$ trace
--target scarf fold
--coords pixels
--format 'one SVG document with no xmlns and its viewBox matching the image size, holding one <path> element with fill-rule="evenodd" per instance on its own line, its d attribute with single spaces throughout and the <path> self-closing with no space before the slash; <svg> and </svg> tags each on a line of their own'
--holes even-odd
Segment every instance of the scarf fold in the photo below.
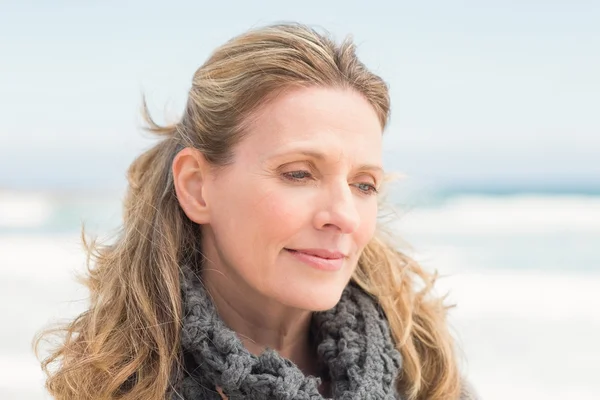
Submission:
<svg viewBox="0 0 600 400">
<path fill-rule="evenodd" d="M 314 400 L 325 399 L 318 391 L 321 379 L 305 375 L 296 365 L 273 350 L 267 350 L 257 357 L 248 351 L 234 332 L 225 325 L 197 275 L 188 267 L 184 267 L 181 286 L 184 311 L 181 342 L 186 364 L 186 373 L 177 394 L 173 398 L 189 400 L 221 400 L 217 387 L 231 400 L 249 399 L 254 400 Z M 333 399 L 355 400 L 374 399 L 400 399 L 393 384 L 401 366 L 401 357 L 392 340 L 387 322 L 376 301 L 357 286 L 351 283 L 345 288 L 338 304 L 328 311 L 314 313 L 311 327 L 315 335 L 319 360 L 328 372 Z"/>
</svg>

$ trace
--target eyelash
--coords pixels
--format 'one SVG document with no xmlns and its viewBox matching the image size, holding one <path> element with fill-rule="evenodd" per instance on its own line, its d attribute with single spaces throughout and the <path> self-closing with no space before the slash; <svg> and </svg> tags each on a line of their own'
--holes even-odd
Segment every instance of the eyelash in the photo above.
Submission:
<svg viewBox="0 0 600 400">
<path fill-rule="evenodd" d="M 312 178 L 313 177 L 311 173 L 307 171 L 301 170 L 297 170 L 299 171 L 295 171 L 287 172 L 282 174 L 285 178 L 291 181 L 299 182 L 303 181 L 307 178 Z M 378 191 L 375 185 L 367 183 L 359 183 L 357 187 L 361 185 L 365 185 L 369 188 L 366 190 L 359 189 L 363 194 L 368 195 L 374 195 L 378 193 Z M 302 178 L 294 177 L 293 175 L 298 173 L 306 175 Z"/>
</svg>

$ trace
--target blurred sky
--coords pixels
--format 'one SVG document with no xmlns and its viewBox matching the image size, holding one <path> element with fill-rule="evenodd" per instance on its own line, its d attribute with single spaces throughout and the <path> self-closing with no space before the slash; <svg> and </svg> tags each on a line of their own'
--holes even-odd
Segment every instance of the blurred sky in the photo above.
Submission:
<svg viewBox="0 0 600 400">
<path fill-rule="evenodd" d="M 500 185 L 536 188 L 600 187 L 600 1 L 485 0 L 473 1 L 215 1 L 15 1 L 0 0 L 0 188 L 120 188 L 124 183 L 125 170 L 135 155 L 152 142 L 138 129 L 141 94 L 145 93 L 157 119 L 177 116 L 182 109 L 193 74 L 215 47 L 249 28 L 281 21 L 297 21 L 326 28 L 339 39 L 353 33 L 362 60 L 390 84 L 392 97 L 392 120 L 385 137 L 385 162 L 388 169 L 452 185 Z"/>
</svg>

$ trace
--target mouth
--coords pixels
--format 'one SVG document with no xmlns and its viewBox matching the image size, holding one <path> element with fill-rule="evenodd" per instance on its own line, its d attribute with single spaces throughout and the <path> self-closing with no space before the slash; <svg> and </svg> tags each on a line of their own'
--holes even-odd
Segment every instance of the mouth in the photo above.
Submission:
<svg viewBox="0 0 600 400">
<path fill-rule="evenodd" d="M 294 249 L 286 248 L 285 250 L 292 252 L 299 253 L 307 254 L 313 256 L 325 259 L 340 259 L 347 258 L 345 254 L 341 252 L 336 250 L 320 249 Z"/>
<path fill-rule="evenodd" d="M 342 252 L 323 249 L 293 249 L 285 248 L 285 250 L 297 260 L 314 268 L 325 271 L 339 271 L 343 266 L 346 257 Z"/>
</svg>

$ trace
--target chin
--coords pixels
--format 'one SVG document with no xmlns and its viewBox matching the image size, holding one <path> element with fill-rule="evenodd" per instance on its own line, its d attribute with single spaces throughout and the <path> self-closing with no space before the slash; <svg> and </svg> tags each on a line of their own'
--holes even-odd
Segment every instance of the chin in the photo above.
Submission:
<svg viewBox="0 0 600 400">
<path fill-rule="evenodd" d="M 336 306 L 340 299 L 346 284 L 322 284 L 308 285 L 301 287 L 296 286 L 293 289 L 289 288 L 283 292 L 279 292 L 280 302 L 292 307 L 309 311 L 315 312 L 328 310 Z"/>
</svg>

